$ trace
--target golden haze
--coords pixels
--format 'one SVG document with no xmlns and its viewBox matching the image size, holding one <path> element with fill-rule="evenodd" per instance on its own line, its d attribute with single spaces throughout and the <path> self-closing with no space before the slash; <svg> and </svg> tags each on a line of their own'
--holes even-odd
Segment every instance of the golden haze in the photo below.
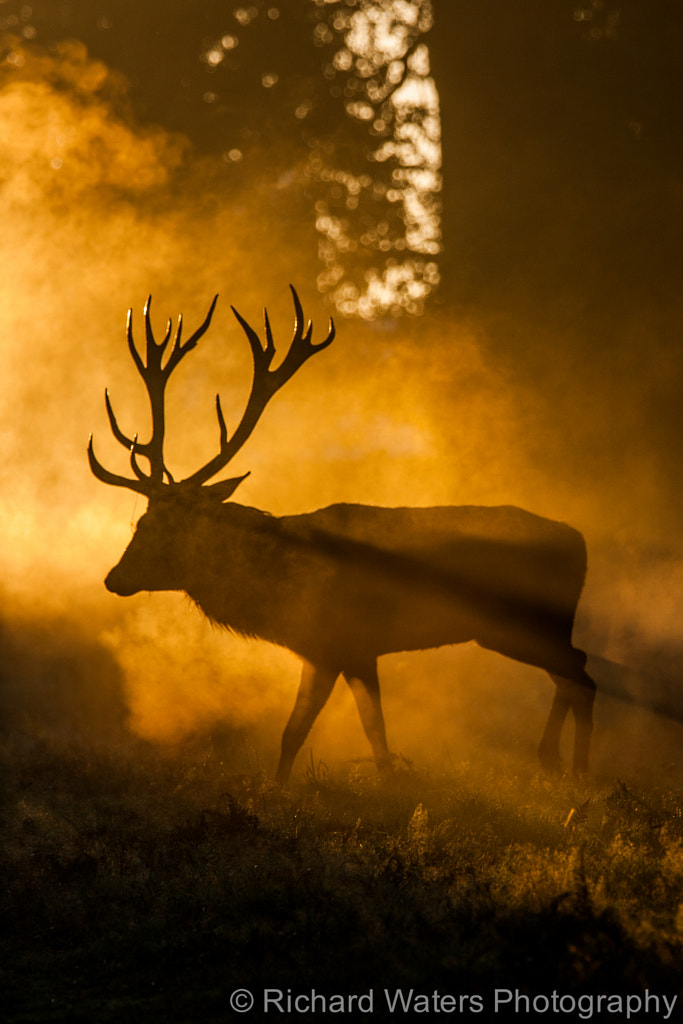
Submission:
<svg viewBox="0 0 683 1024">
<path fill-rule="evenodd" d="M 247 182 L 231 183 L 229 169 L 195 157 L 187 139 L 135 122 L 126 105 L 126 83 L 73 43 L 56 52 L 2 67 L 0 100 L 3 224 L 0 330 L 4 350 L 1 403 L 3 636 L 16 649 L 38 622 L 42 648 L 51 653 L 50 631 L 74 630 L 70 657 L 83 657 L 87 639 L 117 671 L 129 727 L 142 737 L 170 743 L 229 722 L 271 763 L 295 689 L 299 666 L 293 655 L 215 631 L 181 595 L 141 595 L 124 601 L 107 593 L 101 582 L 124 548 L 144 503 L 129 492 L 102 487 L 89 473 L 84 449 L 92 429 L 99 458 L 114 471 L 126 472 L 125 455 L 111 438 L 102 401 L 106 385 L 124 431 L 145 435 L 149 410 L 123 341 L 126 308 L 133 306 L 135 334 L 142 336 L 141 306 L 151 291 L 156 331 L 182 310 L 188 328 L 200 323 L 215 292 L 222 294 L 212 328 L 169 387 L 168 463 L 180 478 L 205 462 L 218 445 L 212 397 L 220 390 L 225 413 L 236 423 L 246 398 L 250 369 L 248 347 L 228 308 L 233 303 L 255 327 L 267 301 L 277 339 L 288 342 L 292 315 L 287 283 L 295 284 L 320 340 L 329 313 L 314 289 L 319 267 L 307 230 L 280 216 L 303 168 L 294 168 L 286 183 L 270 179 L 267 156 Z M 416 320 L 338 321 L 338 339 L 278 395 L 234 467 L 234 473 L 252 470 L 236 499 L 280 514 L 304 511 L 341 500 L 383 504 L 517 504 L 578 526 L 589 541 L 589 576 L 577 624 L 576 643 L 593 654 L 629 667 L 628 684 L 641 702 L 656 676 L 673 711 L 682 703 L 668 687 L 667 659 L 680 651 L 682 565 L 669 534 L 668 497 L 635 413 L 618 437 L 610 430 L 609 408 L 574 389 L 571 366 L 557 361 L 564 383 L 562 404 L 555 407 L 534 383 L 493 363 L 484 318 L 455 320 L 436 310 Z M 444 752 L 456 761 L 498 742 L 531 758 L 552 693 L 544 674 L 468 646 L 447 651 L 392 656 L 382 665 L 386 714 L 393 748 L 417 759 Z M 602 696 L 597 707 L 596 761 L 610 765 L 630 735 L 644 760 L 649 754 L 644 732 L 674 747 L 681 740 L 675 720 Z M 351 701 L 340 685 L 307 745 L 326 760 L 368 754 Z M 56 728 L 45 713 L 52 679 L 36 691 L 20 658 L 11 700 L 41 729 Z M 112 686 L 101 688 L 89 647 L 86 701 L 103 721 Z"/>
</svg>

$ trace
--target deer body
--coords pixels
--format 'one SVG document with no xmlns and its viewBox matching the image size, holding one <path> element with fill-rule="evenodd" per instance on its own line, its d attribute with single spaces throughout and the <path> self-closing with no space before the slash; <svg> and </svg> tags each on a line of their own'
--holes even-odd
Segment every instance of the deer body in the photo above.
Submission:
<svg viewBox="0 0 683 1024">
<path fill-rule="evenodd" d="M 211 620 L 241 635 L 257 637 L 294 651 L 305 661 L 299 693 L 284 734 L 277 778 L 286 783 L 298 750 L 341 673 L 349 683 L 378 766 L 390 764 L 377 675 L 377 658 L 388 653 L 431 648 L 471 641 L 519 661 L 548 670 L 557 690 L 538 755 L 548 767 L 558 762 L 560 732 L 570 707 L 575 717 L 574 769 L 587 770 L 595 686 L 584 670 L 585 655 L 571 645 L 574 616 L 587 567 L 584 538 L 572 528 L 514 507 L 385 508 L 343 503 L 301 515 L 279 517 L 226 500 L 243 478 L 206 485 L 206 478 L 227 462 L 235 449 L 235 436 L 248 434 L 259 416 L 253 403 L 264 405 L 275 389 L 265 386 L 258 400 L 260 344 L 240 317 L 254 351 L 256 373 L 247 414 L 229 442 L 218 400 L 217 409 L 221 433 L 221 455 L 187 480 L 175 484 L 161 457 L 163 385 L 160 354 L 152 372 L 156 351 L 166 347 L 153 341 L 146 310 L 148 365 L 137 357 L 150 392 L 155 430 L 147 446 L 132 442 L 119 431 L 107 397 L 107 408 L 115 435 L 130 446 L 135 479 L 117 477 L 100 467 L 90 445 L 91 468 L 100 479 L 137 490 L 149 496 L 149 506 L 119 564 L 107 576 L 106 587 L 123 597 L 144 590 L 184 590 Z M 278 379 L 277 388 L 313 352 L 327 344 L 310 346 L 310 326 L 305 340 L 299 330 L 280 369 L 264 373 L 272 379 L 289 360 L 294 368 Z M 178 334 L 167 365 L 173 366 L 196 341 L 197 334 L 181 347 Z M 150 460 L 149 478 L 136 463 L 137 452 Z M 268 321 L 266 356 L 274 351 Z M 294 292 L 298 324 L 301 312 Z"/>
</svg>

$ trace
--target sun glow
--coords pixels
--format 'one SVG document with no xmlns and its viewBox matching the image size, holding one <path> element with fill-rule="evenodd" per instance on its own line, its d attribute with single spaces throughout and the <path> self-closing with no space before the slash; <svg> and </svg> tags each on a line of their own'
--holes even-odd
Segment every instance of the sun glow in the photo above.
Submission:
<svg viewBox="0 0 683 1024">
<path fill-rule="evenodd" d="M 332 59 L 330 75 L 346 74 L 346 115 L 366 125 L 377 144 L 368 155 L 369 166 L 367 174 L 356 174 L 340 168 L 333 168 L 315 151 L 310 160 L 310 175 L 331 183 L 330 192 L 336 204 L 324 198 L 316 204 L 316 226 L 322 237 L 319 249 L 325 268 L 317 280 L 321 291 L 327 292 L 342 313 L 370 319 L 381 314 L 422 313 L 424 302 L 440 280 L 436 258 L 441 249 L 440 203 L 441 131 L 438 93 L 430 72 L 428 46 L 418 38 L 432 26 L 431 4 L 426 0 L 409 3 L 399 0 L 378 3 L 367 0 L 351 13 L 340 11 L 332 23 L 345 42 Z M 360 228 L 345 212 L 357 210 L 362 202 L 372 205 L 382 201 L 395 208 L 401 232 L 384 221 Z M 375 264 L 366 268 L 362 285 L 350 279 L 345 261 L 361 247 L 376 255 Z"/>
</svg>

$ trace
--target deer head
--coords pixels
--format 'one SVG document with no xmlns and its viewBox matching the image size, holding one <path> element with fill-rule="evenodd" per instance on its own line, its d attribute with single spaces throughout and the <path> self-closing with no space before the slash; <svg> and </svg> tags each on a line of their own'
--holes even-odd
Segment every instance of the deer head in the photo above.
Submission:
<svg viewBox="0 0 683 1024">
<path fill-rule="evenodd" d="M 94 475 L 104 483 L 132 490 L 149 498 L 149 511 L 141 518 L 135 535 L 121 562 L 107 577 L 106 586 L 120 594 L 131 594 L 140 589 L 183 589 L 173 578 L 173 559 L 160 557 L 160 543 L 173 547 L 181 513 L 202 506 L 221 504 L 229 499 L 248 474 L 214 482 L 208 482 L 229 464 L 251 434 L 269 401 L 310 357 L 330 345 L 336 333 L 331 318 L 327 338 L 313 345 L 311 321 L 305 327 L 302 309 L 296 290 L 290 284 L 295 314 L 293 338 L 285 356 L 276 368 L 270 369 L 276 352 L 268 315 L 264 309 L 265 347 L 256 332 L 232 306 L 232 311 L 248 339 L 253 359 L 253 381 L 245 410 L 235 432 L 229 438 L 219 396 L 215 398 L 220 437 L 219 452 L 205 464 L 185 479 L 176 482 L 166 465 L 163 452 L 165 425 L 165 389 L 170 376 L 187 353 L 193 349 L 209 327 L 218 297 L 214 297 L 204 321 L 186 341 L 182 341 L 183 321 L 180 315 L 174 334 L 170 318 L 161 342 L 155 340 L 150 319 L 151 295 L 144 306 L 146 349 L 144 361 L 133 339 L 132 310 L 128 310 L 127 339 L 129 350 L 137 370 L 144 382 L 150 402 L 152 426 L 150 440 L 140 443 L 137 433 L 132 439 L 120 430 L 107 390 L 105 394 L 106 410 L 114 437 L 129 453 L 132 477 L 115 474 L 104 468 L 95 455 L 91 435 L 87 451 L 90 467 Z M 135 561 L 138 568 L 133 579 L 120 572 L 123 561 L 134 562 L 128 552 L 137 554 Z M 152 532 L 157 540 L 153 548 L 147 541 Z M 140 457 L 148 462 L 148 472 L 140 466 Z M 162 579 L 151 585 L 163 565 Z"/>
</svg>

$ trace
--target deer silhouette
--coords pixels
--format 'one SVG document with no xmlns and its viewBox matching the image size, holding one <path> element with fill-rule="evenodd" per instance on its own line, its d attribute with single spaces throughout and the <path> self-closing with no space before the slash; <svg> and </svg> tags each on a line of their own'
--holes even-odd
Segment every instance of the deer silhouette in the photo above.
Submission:
<svg viewBox="0 0 683 1024">
<path fill-rule="evenodd" d="M 127 321 L 128 348 L 149 395 L 152 424 L 151 439 L 144 443 L 121 432 L 106 390 L 105 407 L 115 439 L 129 451 L 132 478 L 111 473 L 96 460 L 91 436 L 87 451 L 91 470 L 100 481 L 144 494 L 149 503 L 123 556 L 104 581 L 108 590 L 124 597 L 142 591 L 185 591 L 210 620 L 242 636 L 257 637 L 291 650 L 303 659 L 302 677 L 293 710 L 283 734 L 277 781 L 287 783 L 298 751 L 341 674 L 348 682 L 379 769 L 390 767 L 393 759 L 387 744 L 377 671 L 377 657 L 392 652 L 419 650 L 471 641 L 518 661 L 547 670 L 557 688 L 538 753 L 544 768 L 560 764 L 559 737 L 570 708 L 575 720 L 573 769 L 587 771 L 595 685 L 585 670 L 586 654 L 572 646 L 573 621 L 587 568 L 584 538 L 574 529 L 515 507 L 450 506 L 418 508 L 388 508 L 339 503 L 310 513 L 280 517 L 228 501 L 247 475 L 211 482 L 243 446 L 273 395 L 314 355 L 330 345 L 336 332 L 331 318 L 326 339 L 314 345 L 295 289 L 291 286 L 295 315 L 293 340 L 279 366 L 271 369 L 276 347 L 265 310 L 265 346 L 254 329 L 231 307 L 249 342 L 254 364 L 251 391 L 240 423 L 229 437 L 219 396 L 215 399 L 220 438 L 219 453 L 187 478 L 176 482 L 164 462 L 165 390 L 170 375 L 208 329 L 218 299 L 216 295 L 201 326 L 183 343 L 181 316 L 173 338 L 170 319 L 162 342 L 155 341 L 150 320 L 151 296 L 145 305 L 146 361 L 133 340 L 131 309 Z M 148 471 L 141 469 L 139 458 L 147 459 Z"/>
</svg>

